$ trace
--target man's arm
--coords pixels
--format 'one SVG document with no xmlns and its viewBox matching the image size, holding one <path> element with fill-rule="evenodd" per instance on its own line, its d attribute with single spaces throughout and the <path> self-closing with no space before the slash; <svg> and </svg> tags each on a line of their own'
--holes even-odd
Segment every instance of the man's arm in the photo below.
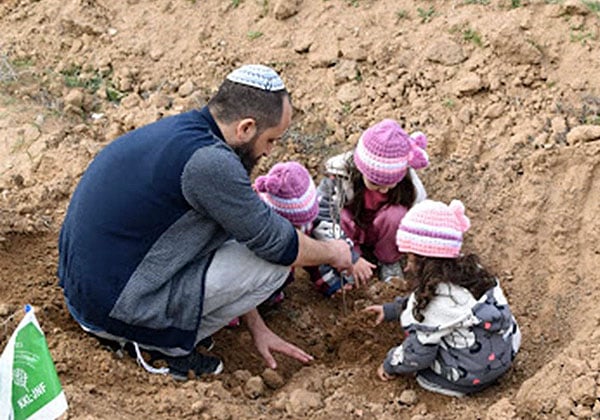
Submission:
<svg viewBox="0 0 600 420">
<path fill-rule="evenodd" d="M 298 254 L 292 266 L 315 266 L 323 264 L 329 264 L 341 272 L 351 270 L 352 266 L 352 255 L 350 247 L 346 241 L 342 240 L 333 240 L 323 241 L 315 240 L 297 230 L 299 246 Z"/>
</svg>

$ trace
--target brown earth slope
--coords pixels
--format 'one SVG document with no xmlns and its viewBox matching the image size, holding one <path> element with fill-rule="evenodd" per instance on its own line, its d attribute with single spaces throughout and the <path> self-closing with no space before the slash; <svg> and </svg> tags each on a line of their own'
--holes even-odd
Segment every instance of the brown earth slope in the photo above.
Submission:
<svg viewBox="0 0 600 420">
<path fill-rule="evenodd" d="M 0 5 L 0 344 L 3 348 L 21 315 L 20 306 L 29 302 L 36 307 L 70 405 L 68 418 L 333 418 L 492 419 L 505 418 L 587 418 L 600 415 L 600 353 L 598 272 L 600 257 L 600 89 L 600 2 L 572 0 L 124 0 L 5 0 Z M 340 301 L 320 299 L 301 272 L 282 307 L 265 315 L 274 329 L 317 356 L 309 368 L 281 358 L 277 376 L 265 370 L 244 328 L 219 332 L 215 352 L 223 357 L 227 370 L 217 380 L 179 382 L 145 373 L 132 359 L 118 359 L 84 334 L 67 314 L 55 276 L 57 234 L 72 190 L 92 157 L 117 135 L 159 118 L 204 104 L 231 68 L 256 61 L 278 68 L 293 96 L 295 114 L 292 130 L 277 154 L 263 163 L 262 172 L 278 159 L 299 159 L 308 165 L 317 179 L 324 158 L 352 147 L 361 131 L 381 118 L 395 118 L 409 130 L 421 129 L 428 135 L 431 164 L 421 175 L 431 197 L 445 201 L 463 199 L 473 223 L 465 248 L 475 250 L 498 273 L 523 331 L 523 346 L 513 369 L 494 387 L 478 396 L 456 400 L 422 391 L 410 377 L 383 384 L 373 374 L 388 348 L 400 339 L 395 325 L 376 328 L 358 310 L 369 303 L 390 299 L 400 290 L 378 284 L 348 295 L 349 312 L 345 315 Z"/>
</svg>

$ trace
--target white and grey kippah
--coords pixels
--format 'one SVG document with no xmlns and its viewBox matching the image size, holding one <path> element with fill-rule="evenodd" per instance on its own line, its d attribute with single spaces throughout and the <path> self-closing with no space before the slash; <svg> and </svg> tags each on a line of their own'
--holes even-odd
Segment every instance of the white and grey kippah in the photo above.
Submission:
<svg viewBox="0 0 600 420">
<path fill-rule="evenodd" d="M 267 91 L 277 91 L 285 89 L 284 83 L 276 71 L 269 67 L 258 64 L 249 64 L 236 69 L 227 75 L 226 79 L 233 82 Z"/>
</svg>

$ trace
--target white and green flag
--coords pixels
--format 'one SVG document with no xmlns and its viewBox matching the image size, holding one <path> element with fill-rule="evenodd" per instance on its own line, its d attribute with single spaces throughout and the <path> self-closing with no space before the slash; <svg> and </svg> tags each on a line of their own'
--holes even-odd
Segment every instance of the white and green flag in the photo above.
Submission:
<svg viewBox="0 0 600 420">
<path fill-rule="evenodd" d="M 6 347 L 0 357 L 0 420 L 51 419 L 57 418 L 68 409 L 67 402 L 59 380 L 43 333 L 31 307 L 27 306 L 25 315 L 10 338 Z"/>
</svg>

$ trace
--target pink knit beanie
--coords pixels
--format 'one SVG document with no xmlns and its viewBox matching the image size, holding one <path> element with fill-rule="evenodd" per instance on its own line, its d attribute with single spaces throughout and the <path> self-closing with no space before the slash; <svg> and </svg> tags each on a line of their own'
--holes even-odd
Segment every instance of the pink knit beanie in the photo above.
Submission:
<svg viewBox="0 0 600 420">
<path fill-rule="evenodd" d="M 255 181 L 254 187 L 262 199 L 278 213 L 287 219 L 294 225 L 299 227 L 307 224 L 313 221 L 316 217 L 318 213 L 318 204 L 315 185 L 310 175 L 305 167 L 297 162 L 291 161 L 284 163 L 278 163 L 273 166 L 267 175 L 257 177 Z"/>
<path fill-rule="evenodd" d="M 409 136 L 395 120 L 385 119 L 366 130 L 360 138 L 354 153 L 354 161 L 359 171 L 371 182 L 378 185 L 391 185 L 400 182 L 404 177 L 408 168 L 419 169 L 426 167 L 429 163 L 428 156 L 425 150 L 427 143 L 427 138 L 422 132 L 416 132 Z"/>
<path fill-rule="evenodd" d="M 463 234 L 470 228 L 470 220 L 465 214 L 464 204 L 458 200 L 452 200 L 449 206 L 439 201 L 425 200 L 412 207 L 401 221 L 396 238 L 399 252 L 409 252 L 423 256 L 449 258 L 459 257 L 462 244 Z"/>
</svg>

